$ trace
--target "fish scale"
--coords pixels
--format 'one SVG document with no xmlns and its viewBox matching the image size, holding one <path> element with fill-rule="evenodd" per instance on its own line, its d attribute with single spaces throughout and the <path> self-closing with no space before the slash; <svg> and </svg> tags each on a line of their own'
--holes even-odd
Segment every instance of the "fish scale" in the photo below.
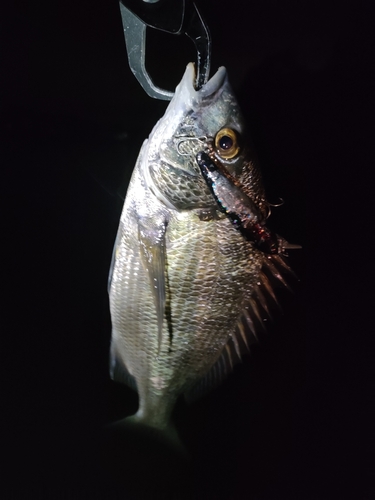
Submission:
<svg viewBox="0 0 375 500">
<path fill-rule="evenodd" d="M 200 384 L 205 390 L 227 373 L 233 364 L 231 349 L 240 357 L 241 345 L 247 345 L 247 338 L 237 338 L 238 331 L 242 337 L 261 319 L 256 305 L 258 289 L 261 303 L 265 300 L 259 288 L 263 281 L 265 291 L 271 288 L 262 271 L 268 257 L 240 233 L 220 210 L 195 161 L 195 156 L 202 146 L 202 136 L 214 137 L 218 127 L 234 127 L 237 134 L 243 132 L 243 121 L 223 67 L 199 92 L 193 88 L 194 68 L 190 64 L 164 116 L 155 127 L 143 145 L 130 182 L 122 214 L 114 251 L 109 287 L 112 324 L 111 367 L 113 377 L 137 389 L 139 396 L 139 409 L 134 419 L 150 426 L 165 430 L 170 424 L 170 416 L 178 396 L 198 391 Z M 244 187 L 261 211 L 265 200 L 259 172 L 244 148 L 237 158 L 223 163 L 231 174 L 244 182 Z M 283 279 L 276 257 L 267 267 L 278 280 Z M 185 131 L 184 147 L 179 149 Z"/>
<path fill-rule="evenodd" d="M 150 377 L 164 382 L 172 392 L 175 385 L 179 393 L 193 384 L 197 377 L 203 376 L 218 358 L 229 337 L 233 332 L 244 299 L 250 294 L 260 266 L 260 258 L 252 262 L 248 254 L 253 251 L 251 244 L 242 238 L 227 220 L 202 222 L 196 214 L 185 213 L 172 219 L 168 226 L 167 250 L 168 260 L 168 279 L 172 298 L 171 309 L 173 332 L 172 342 L 170 342 L 166 324 L 164 326 L 162 352 L 157 356 L 156 314 L 146 272 L 132 272 L 132 265 L 137 259 L 137 253 L 133 251 L 132 258 L 119 267 L 127 270 L 126 275 L 116 277 L 120 286 L 115 292 L 119 296 L 126 296 L 128 300 L 126 305 L 121 303 L 112 315 L 114 326 L 118 320 L 122 327 L 127 324 L 127 329 L 131 334 L 126 340 L 126 357 L 124 361 L 130 372 L 137 380 Z M 142 367 L 133 365 L 139 351 L 146 352 L 148 363 L 153 366 L 152 373 L 138 374 Z M 123 244 L 124 251 L 129 250 L 132 239 L 130 235 L 135 232 L 125 232 Z M 233 268 L 244 268 L 244 273 L 233 275 Z M 135 286 L 138 294 L 131 293 Z M 227 297 L 231 296 L 232 300 L 228 302 Z M 219 249 L 218 239 L 222 242 Z"/>
</svg>

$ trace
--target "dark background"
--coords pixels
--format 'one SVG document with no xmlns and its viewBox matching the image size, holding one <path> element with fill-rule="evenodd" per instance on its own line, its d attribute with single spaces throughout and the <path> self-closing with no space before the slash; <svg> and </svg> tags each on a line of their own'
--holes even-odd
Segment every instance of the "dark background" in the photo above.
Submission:
<svg viewBox="0 0 375 500">
<path fill-rule="evenodd" d="M 2 470 L 4 498 L 131 498 L 374 499 L 374 353 L 370 344 L 373 328 L 364 317 L 367 303 L 356 301 L 363 290 L 370 299 L 373 273 L 371 254 L 372 224 L 366 222 L 373 161 L 374 118 L 372 20 L 370 9 L 360 2 L 200 1 L 200 8 L 209 25 L 213 41 L 213 73 L 221 64 L 226 68 L 253 135 L 271 202 L 282 196 L 286 204 L 272 213 L 271 225 L 288 240 L 304 246 L 289 258 L 301 281 L 293 285 L 295 293 L 279 292 L 284 311 L 253 351 L 220 388 L 190 407 L 181 402 L 176 409 L 176 425 L 192 459 L 188 462 L 159 446 L 120 435 L 115 443 L 102 434 L 104 425 L 136 412 L 138 398 L 130 389 L 111 382 L 108 375 L 110 323 L 106 285 L 113 244 L 126 188 L 140 146 L 167 105 L 147 97 L 129 70 L 117 2 L 106 0 L 19 2 L 7 6 L 2 16 L 1 87 L 1 158 L 3 214 L 3 296 L 10 299 L 4 303 L 3 341 L 2 448 L 6 465 Z M 147 68 L 157 84 L 173 91 L 189 61 L 196 59 L 190 40 L 148 30 Z"/>
</svg>

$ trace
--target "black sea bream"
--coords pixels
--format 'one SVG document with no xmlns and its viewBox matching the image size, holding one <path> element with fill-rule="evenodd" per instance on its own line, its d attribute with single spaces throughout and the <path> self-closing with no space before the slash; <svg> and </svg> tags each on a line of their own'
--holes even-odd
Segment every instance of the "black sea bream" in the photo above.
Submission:
<svg viewBox="0 0 375 500">
<path fill-rule="evenodd" d="M 179 395 L 183 394 L 188 398 L 203 392 L 226 375 L 263 323 L 268 298 L 275 300 L 272 285 L 277 280 L 284 282 L 280 271 L 289 269 L 280 255 L 289 244 L 266 229 L 265 223 L 269 210 L 260 176 L 247 144 L 242 116 L 228 81 L 226 70 L 222 67 L 198 92 L 194 88 L 195 69 L 190 63 L 163 117 L 156 125 L 142 147 L 128 189 L 115 245 L 109 287 L 112 324 L 111 362 L 112 378 L 129 384 L 139 393 L 139 410 L 132 419 L 160 429 L 168 427 L 172 410 Z"/>
</svg>

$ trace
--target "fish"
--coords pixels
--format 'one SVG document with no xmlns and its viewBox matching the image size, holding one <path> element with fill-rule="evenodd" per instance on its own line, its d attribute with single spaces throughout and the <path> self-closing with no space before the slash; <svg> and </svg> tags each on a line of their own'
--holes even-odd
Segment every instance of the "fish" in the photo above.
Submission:
<svg viewBox="0 0 375 500">
<path fill-rule="evenodd" d="M 269 230 L 266 225 L 270 209 L 241 111 L 229 82 L 226 69 L 222 66 L 202 88 L 195 90 L 195 66 L 190 62 L 164 115 L 156 124 L 141 148 L 126 195 L 114 248 L 108 287 L 112 327 L 110 355 L 110 370 L 112 379 L 126 384 L 138 392 L 139 408 L 131 421 L 164 431 L 172 426 L 172 413 L 178 398 L 183 394 L 189 402 L 203 395 L 222 381 L 256 341 L 270 312 L 270 303 L 278 303 L 274 290 L 277 284 L 289 287 L 285 277 L 291 270 L 285 259 L 286 249 L 296 247 Z"/>
</svg>

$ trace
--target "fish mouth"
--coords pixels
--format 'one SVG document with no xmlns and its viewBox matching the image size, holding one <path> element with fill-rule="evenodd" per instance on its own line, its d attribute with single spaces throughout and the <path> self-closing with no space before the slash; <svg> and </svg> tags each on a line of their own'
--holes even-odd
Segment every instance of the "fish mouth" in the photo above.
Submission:
<svg viewBox="0 0 375 500">
<path fill-rule="evenodd" d="M 226 68 L 224 67 L 220 67 L 217 71 L 211 78 L 198 92 L 199 92 L 205 97 L 210 96 L 222 87 L 223 84 L 227 75 Z"/>
<path fill-rule="evenodd" d="M 227 79 L 227 72 L 225 67 L 220 67 L 207 83 L 202 86 L 199 90 L 195 89 L 196 72 L 194 63 L 189 63 L 186 68 L 185 72 L 180 82 L 176 88 L 175 94 L 166 111 L 165 119 L 168 119 L 170 127 L 173 127 L 176 123 L 180 123 L 186 114 L 192 111 L 197 111 L 201 106 L 203 101 L 217 92 L 223 87 Z M 175 130 L 170 130 L 171 136 Z"/>
<path fill-rule="evenodd" d="M 186 68 L 185 73 L 180 83 L 176 89 L 176 94 L 187 91 L 190 97 L 190 100 L 197 101 L 196 105 L 199 104 L 202 99 L 211 96 L 221 88 L 227 75 L 226 67 L 220 67 L 214 75 L 198 90 L 195 89 L 196 71 L 194 63 L 189 63 Z"/>
</svg>

